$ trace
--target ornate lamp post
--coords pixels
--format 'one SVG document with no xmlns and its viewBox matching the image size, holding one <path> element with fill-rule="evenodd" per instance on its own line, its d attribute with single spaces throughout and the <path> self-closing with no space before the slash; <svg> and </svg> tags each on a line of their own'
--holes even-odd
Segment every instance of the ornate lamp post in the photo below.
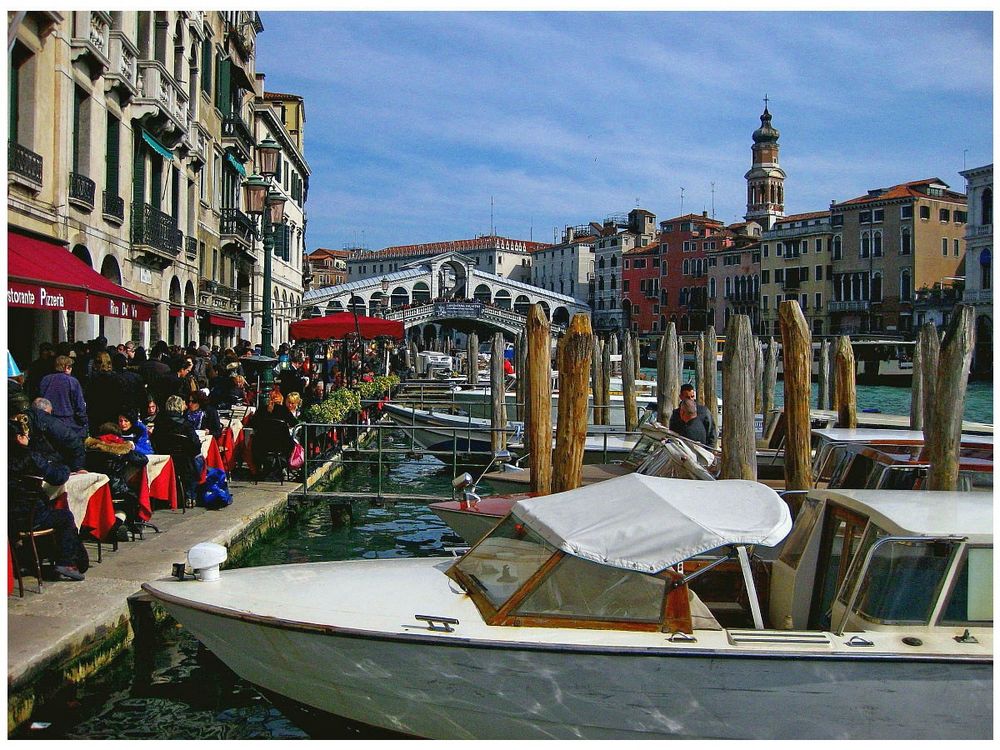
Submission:
<svg viewBox="0 0 1000 750">
<path fill-rule="evenodd" d="M 389 306 L 389 301 L 388 294 L 390 283 L 386 276 L 381 279 L 381 287 L 382 291 L 381 304 L 382 317 L 386 319 Z"/>
<path fill-rule="evenodd" d="M 263 242 L 264 262 L 262 303 L 262 329 L 261 333 L 262 355 L 273 358 L 272 336 L 273 332 L 272 297 L 272 256 L 274 248 L 274 225 L 282 224 L 286 199 L 271 186 L 277 171 L 277 159 L 281 149 L 278 143 L 269 137 L 257 145 L 259 175 L 253 175 L 244 184 L 246 200 L 246 213 L 252 218 L 261 220 L 259 235 Z M 269 392 L 273 382 L 273 370 L 267 367 L 263 374 L 263 393 Z"/>
</svg>

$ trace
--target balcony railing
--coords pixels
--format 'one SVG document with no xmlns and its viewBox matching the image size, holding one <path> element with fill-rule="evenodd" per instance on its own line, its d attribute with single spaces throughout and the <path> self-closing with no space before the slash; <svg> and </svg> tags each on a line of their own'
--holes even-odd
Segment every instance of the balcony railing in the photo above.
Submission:
<svg viewBox="0 0 1000 750">
<path fill-rule="evenodd" d="M 8 149 L 8 169 L 11 174 L 21 178 L 38 189 L 42 188 L 43 165 L 43 157 L 37 154 L 16 142 L 11 140 Z"/>
<path fill-rule="evenodd" d="M 781 239 L 789 237 L 798 237 L 806 235 L 810 235 L 825 234 L 831 232 L 831 227 L 829 221 L 823 221 L 818 225 L 810 225 L 803 227 L 798 227 L 768 230 L 762 233 L 762 241 L 767 242 L 768 240 Z"/>
<path fill-rule="evenodd" d="M 138 60 L 139 91 L 134 102 L 136 114 L 142 116 L 149 114 L 156 118 L 166 116 L 174 126 L 168 129 L 183 133 L 187 131 L 189 121 L 188 94 L 173 78 L 160 61 L 146 60 Z"/>
<path fill-rule="evenodd" d="M 185 240 L 185 247 L 186 255 L 189 260 L 195 260 L 197 257 L 198 242 L 196 237 L 187 237 Z"/>
<path fill-rule="evenodd" d="M 131 237 L 133 245 L 150 247 L 172 255 L 177 255 L 180 249 L 182 234 L 177 227 L 176 218 L 164 213 L 145 203 L 135 203 L 132 208 L 132 214 Z"/>
<path fill-rule="evenodd" d="M 967 290 L 969 289 L 963 291 L 962 296 L 962 301 L 969 303 L 992 303 L 992 289 L 987 289 Z"/>
<path fill-rule="evenodd" d="M 851 301 L 828 301 L 828 308 L 829 312 L 862 312 L 870 309 L 870 302 L 865 300 L 855 300 Z"/>
<path fill-rule="evenodd" d="M 124 207 L 125 203 L 123 198 L 107 191 L 103 191 L 102 199 L 103 213 L 106 218 L 116 219 L 119 223 L 124 221 Z"/>
<path fill-rule="evenodd" d="M 985 224 L 981 225 L 966 225 L 965 239 L 972 239 L 985 236 L 992 236 L 993 231 L 992 228 L 992 224 Z"/>
<path fill-rule="evenodd" d="M 254 138 L 247 124 L 239 116 L 233 115 L 227 115 L 224 119 L 222 125 L 222 137 L 236 140 L 241 145 L 247 156 L 253 155 Z"/>
<path fill-rule="evenodd" d="M 255 223 L 250 217 L 235 208 L 223 208 L 221 212 L 220 227 L 220 233 L 223 235 L 236 236 L 241 238 L 248 243 L 254 235 L 256 230 Z"/>
<path fill-rule="evenodd" d="M 95 203 L 96 183 L 84 175 L 70 171 L 69 178 L 69 200 L 77 206 L 89 211 L 93 210 Z"/>
</svg>

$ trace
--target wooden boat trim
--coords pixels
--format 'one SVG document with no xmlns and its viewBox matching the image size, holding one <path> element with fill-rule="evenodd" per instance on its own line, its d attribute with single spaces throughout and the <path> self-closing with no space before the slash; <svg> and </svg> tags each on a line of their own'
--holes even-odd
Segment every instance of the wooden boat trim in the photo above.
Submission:
<svg viewBox="0 0 1000 750">
<path fill-rule="evenodd" d="M 269 628 L 337 637 L 391 642 L 466 648 L 470 647 L 494 650 L 623 655 L 642 657 L 659 657 L 769 659 L 900 662 L 977 664 L 992 665 L 992 656 L 928 654 L 906 654 L 853 652 L 849 654 L 835 653 L 780 651 L 763 652 L 757 651 L 735 652 L 721 649 L 692 647 L 689 642 L 673 643 L 665 638 L 661 647 L 595 646 L 576 644 L 511 643 L 464 637 L 446 633 L 431 635 L 378 632 L 298 621 L 241 611 L 210 604 L 196 602 L 157 590 L 147 582 L 141 588 L 157 599 L 198 612 Z"/>
</svg>

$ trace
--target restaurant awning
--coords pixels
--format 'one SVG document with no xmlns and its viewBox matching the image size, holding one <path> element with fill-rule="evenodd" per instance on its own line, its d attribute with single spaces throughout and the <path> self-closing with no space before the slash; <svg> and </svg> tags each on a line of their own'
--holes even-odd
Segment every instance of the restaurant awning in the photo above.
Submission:
<svg viewBox="0 0 1000 750">
<path fill-rule="evenodd" d="M 192 309 L 186 309 L 172 305 L 169 309 L 169 317 L 188 317 L 190 318 L 195 316 L 195 311 Z"/>
<path fill-rule="evenodd" d="M 216 313 L 210 313 L 208 316 L 208 325 L 234 328 L 243 328 L 245 324 L 242 317 L 232 316 Z"/>
<path fill-rule="evenodd" d="M 145 300 L 99 274 L 61 245 L 8 230 L 8 306 L 83 312 L 103 316 L 148 321 L 153 314 L 154 306 Z"/>
<path fill-rule="evenodd" d="M 341 339 L 348 335 L 360 333 L 361 338 L 368 339 L 384 336 L 401 339 L 405 336 L 402 322 L 358 315 L 356 318 L 353 313 L 343 312 L 326 316 L 297 321 L 289 325 L 289 337 L 298 340 L 312 340 Z"/>
</svg>

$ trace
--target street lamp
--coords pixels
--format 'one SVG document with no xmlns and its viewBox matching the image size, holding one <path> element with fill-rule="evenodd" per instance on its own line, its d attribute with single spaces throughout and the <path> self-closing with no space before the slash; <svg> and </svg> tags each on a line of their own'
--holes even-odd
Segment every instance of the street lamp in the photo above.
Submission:
<svg viewBox="0 0 1000 750">
<path fill-rule="evenodd" d="M 251 176 L 244 184 L 247 214 L 255 221 L 260 218 L 260 227 L 258 235 L 262 240 L 264 254 L 263 291 L 261 343 L 263 356 L 273 357 L 272 335 L 273 331 L 272 298 L 272 256 L 274 249 L 274 226 L 282 224 L 286 198 L 273 188 L 272 181 L 277 171 L 277 159 L 281 149 L 278 143 L 267 136 L 257 147 L 260 174 Z M 264 367 L 262 391 L 268 392 L 273 384 L 273 369 Z"/>
<path fill-rule="evenodd" d="M 383 277 L 381 280 L 382 298 L 381 297 L 382 316 L 383 318 L 387 317 L 387 313 L 389 305 L 388 293 L 390 285 L 390 283 L 387 277 Z"/>
</svg>

